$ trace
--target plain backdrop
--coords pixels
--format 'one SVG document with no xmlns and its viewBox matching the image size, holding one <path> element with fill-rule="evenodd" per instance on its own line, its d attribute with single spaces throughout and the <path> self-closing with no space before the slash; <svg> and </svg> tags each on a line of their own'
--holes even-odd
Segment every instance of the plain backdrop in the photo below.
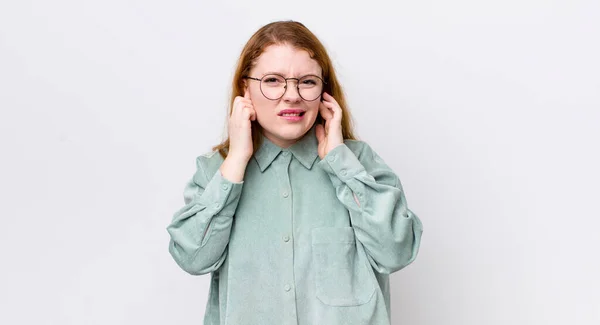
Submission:
<svg viewBox="0 0 600 325">
<path fill-rule="evenodd" d="M 195 158 L 222 140 L 231 78 L 240 49 L 255 30 L 272 20 L 300 20 L 325 43 L 347 94 L 360 138 L 368 142 L 400 176 L 410 208 L 423 220 L 424 232 L 419 256 L 415 262 L 391 277 L 393 325 L 600 324 L 600 210 L 598 206 L 600 174 L 600 2 L 596 0 L 392 1 L 169 1 L 1 0 L 0 5 L 0 198 L 2 225 L 0 229 L 0 324 L 106 325 L 137 324 L 201 324 L 210 276 L 192 276 L 179 269 L 168 253 L 168 225 L 174 212 L 183 205 L 183 187 L 195 170 Z"/>
</svg>

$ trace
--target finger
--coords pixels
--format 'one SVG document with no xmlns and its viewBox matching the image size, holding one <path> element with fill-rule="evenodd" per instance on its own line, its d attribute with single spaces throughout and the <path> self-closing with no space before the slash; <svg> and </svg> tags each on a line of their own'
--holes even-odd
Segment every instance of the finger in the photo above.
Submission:
<svg viewBox="0 0 600 325">
<path fill-rule="evenodd" d="M 240 103 L 244 104 L 244 106 L 253 105 L 252 101 L 248 99 L 244 98 L 241 98 L 240 101 Z"/>
<path fill-rule="evenodd" d="M 239 102 L 244 98 L 240 96 L 236 96 L 234 99 L 232 106 L 235 108 L 235 106 L 237 106 Z"/>
<path fill-rule="evenodd" d="M 248 107 L 253 107 L 252 103 L 251 102 L 246 100 L 242 98 L 235 106 L 236 106 L 236 110 L 239 111 L 243 110 L 244 108 L 245 107 L 250 106 Z"/>
<path fill-rule="evenodd" d="M 249 120 L 254 121 L 256 118 L 256 113 L 253 107 L 247 105 L 243 107 L 242 111 L 243 119 L 245 120 Z"/>
<path fill-rule="evenodd" d="M 324 92 L 323 95 L 323 99 L 327 101 L 332 102 L 337 104 L 337 102 L 334 97 L 326 92 Z"/>
<path fill-rule="evenodd" d="M 323 102 L 323 103 L 332 113 L 334 119 L 336 119 L 341 120 L 342 116 L 342 111 L 339 105 L 334 101 L 325 101 L 327 102 Z"/>
<path fill-rule="evenodd" d="M 324 106 L 327 113 L 324 113 L 328 116 L 327 120 L 335 120 L 340 119 L 339 116 L 341 116 L 341 110 L 337 110 L 335 105 L 333 103 L 329 102 L 323 102 L 323 106 Z"/>
<path fill-rule="evenodd" d="M 250 114 L 250 119 L 251 121 L 255 121 L 257 119 L 256 114 L 256 112 L 254 108 L 252 107 L 254 106 L 250 106 L 249 108 L 248 106 L 248 111 L 249 109 L 251 116 Z"/>
<path fill-rule="evenodd" d="M 232 115 L 235 115 L 236 117 L 240 116 L 240 112 L 243 111 L 245 106 L 248 106 L 253 107 L 251 100 L 249 100 L 245 97 L 237 96 L 234 101 L 233 110 Z"/>
<path fill-rule="evenodd" d="M 319 111 L 322 117 L 326 120 L 328 120 L 332 118 L 333 116 L 333 112 L 329 109 L 327 107 L 324 102 L 321 102 L 319 106 Z"/>
<path fill-rule="evenodd" d="M 236 96 L 236 97 L 234 101 L 234 111 L 237 112 L 236 115 L 239 116 L 241 111 L 244 111 L 243 107 L 248 105 L 252 105 L 252 103 L 250 99 L 250 95 L 248 89 L 246 89 L 248 88 L 244 89 L 244 96 Z"/>
<path fill-rule="evenodd" d="M 334 97 L 329 94 L 325 92 L 324 91 L 324 96 L 323 96 L 326 102 L 331 103 L 339 107 L 341 106 L 339 104 Z"/>
<path fill-rule="evenodd" d="M 243 102 L 245 100 L 244 97 L 238 96 L 236 96 L 233 102 L 232 107 L 232 111 L 231 115 L 237 115 L 237 113 L 240 109 Z"/>
</svg>

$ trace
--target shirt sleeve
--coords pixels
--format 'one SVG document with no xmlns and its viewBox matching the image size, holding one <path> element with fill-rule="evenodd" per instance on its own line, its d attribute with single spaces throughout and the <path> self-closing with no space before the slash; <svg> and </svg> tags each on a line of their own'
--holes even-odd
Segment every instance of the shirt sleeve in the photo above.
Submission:
<svg viewBox="0 0 600 325">
<path fill-rule="evenodd" d="M 387 274 L 397 271 L 412 263 L 418 254 L 423 226 L 417 215 L 408 209 L 402 185 L 398 177 L 366 143 L 357 141 L 361 146 L 356 154 L 344 143 L 331 150 L 318 164 L 329 176 L 336 191 L 336 195 L 341 202 L 348 209 L 357 240 L 361 242 L 365 249 L 370 263 L 377 272 Z"/>
<path fill-rule="evenodd" d="M 216 270 L 220 267 L 227 255 L 226 250 L 229 241 L 233 217 L 239 202 L 243 181 L 238 183 L 231 182 L 223 177 L 219 169 L 209 178 L 206 174 L 204 165 L 207 158 L 200 155 L 196 160 L 197 170 L 192 178 L 186 185 L 184 191 L 184 206 L 173 215 L 172 222 L 168 225 L 167 230 L 170 236 L 169 252 L 179 266 L 188 273 L 195 275 L 205 274 Z"/>
</svg>

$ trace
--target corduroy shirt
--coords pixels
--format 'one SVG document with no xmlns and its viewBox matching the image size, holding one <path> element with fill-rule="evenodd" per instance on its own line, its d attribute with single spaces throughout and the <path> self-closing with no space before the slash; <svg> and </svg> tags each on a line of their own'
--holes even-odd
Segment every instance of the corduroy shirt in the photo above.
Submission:
<svg viewBox="0 0 600 325">
<path fill-rule="evenodd" d="M 167 230 L 170 235 L 169 252 L 182 269 L 194 275 L 211 273 L 210 291 L 204 318 L 204 325 L 390 325 L 389 274 L 408 266 L 417 257 L 423 228 L 420 218 L 408 208 L 400 179 L 364 141 L 348 140 L 331 150 L 322 160 L 318 157 L 315 127 L 290 148 L 281 148 L 264 137 L 262 144 L 247 165 L 244 180 L 238 183 L 227 181 L 218 170 L 224 159 L 215 151 L 196 158 L 197 170 L 184 189 L 184 206 L 175 213 Z"/>
</svg>

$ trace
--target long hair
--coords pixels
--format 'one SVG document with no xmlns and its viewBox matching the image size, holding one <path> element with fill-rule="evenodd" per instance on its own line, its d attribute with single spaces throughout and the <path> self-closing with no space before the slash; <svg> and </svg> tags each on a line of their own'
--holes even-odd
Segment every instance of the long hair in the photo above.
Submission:
<svg viewBox="0 0 600 325">
<path fill-rule="evenodd" d="M 352 118 L 347 106 L 345 97 L 341 86 L 338 80 L 330 58 L 324 46 L 314 34 L 300 22 L 290 21 L 277 21 L 265 25 L 253 34 L 244 47 L 240 55 L 232 82 L 232 89 L 228 116 L 231 116 L 234 101 L 237 96 L 243 96 L 245 87 L 244 79 L 255 65 L 257 60 L 267 47 L 273 45 L 289 45 L 297 49 L 307 51 L 312 59 L 316 60 L 322 69 L 323 78 L 325 82 L 323 90 L 333 96 L 342 109 L 342 118 L 341 123 L 343 139 L 356 139 L 353 128 Z M 252 133 L 254 154 L 260 146 L 262 129 L 257 121 L 252 121 Z M 222 157 L 226 158 L 230 142 L 228 134 L 226 139 L 221 143 L 213 147 L 213 151 L 218 151 Z M 315 123 L 322 123 L 323 119 L 319 114 Z"/>
</svg>

